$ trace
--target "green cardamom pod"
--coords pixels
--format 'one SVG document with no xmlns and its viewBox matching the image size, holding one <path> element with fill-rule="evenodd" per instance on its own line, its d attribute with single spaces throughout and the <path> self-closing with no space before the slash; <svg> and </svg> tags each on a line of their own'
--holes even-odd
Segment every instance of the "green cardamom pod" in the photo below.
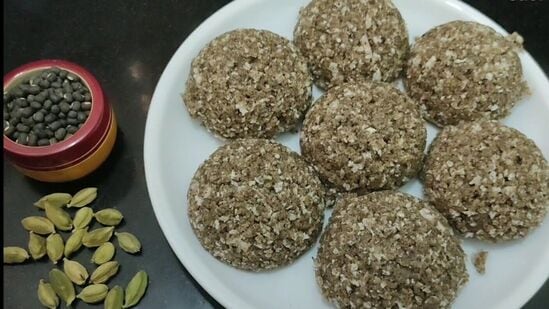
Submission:
<svg viewBox="0 0 549 309">
<path fill-rule="evenodd" d="M 37 216 L 30 216 L 22 219 L 21 224 L 26 230 L 31 231 L 37 234 L 45 235 L 50 234 L 55 232 L 55 228 L 53 223 L 48 219 L 43 217 Z"/>
<path fill-rule="evenodd" d="M 95 284 L 103 283 L 106 282 L 113 276 L 118 272 L 119 267 L 119 263 L 116 261 L 110 261 L 103 264 L 96 268 L 96 269 L 92 274 L 90 278 L 90 281 Z"/>
<path fill-rule="evenodd" d="M 74 230 L 67 240 L 65 244 L 64 253 L 65 257 L 68 257 L 73 253 L 79 250 L 82 245 L 82 241 L 83 237 L 87 232 L 87 226 L 86 228 Z"/>
<path fill-rule="evenodd" d="M 72 220 L 69 214 L 60 207 L 52 205 L 51 203 L 45 201 L 45 209 L 46 217 L 54 224 L 56 228 L 63 231 L 69 231 L 72 227 Z"/>
<path fill-rule="evenodd" d="M 112 236 L 114 229 L 114 227 L 106 227 L 102 228 L 99 228 L 86 233 L 83 237 L 82 241 L 83 245 L 89 248 L 92 247 L 97 247 L 108 241 L 109 241 Z"/>
<path fill-rule="evenodd" d="M 67 205 L 69 207 L 77 207 L 79 208 L 87 205 L 94 201 L 97 196 L 97 188 L 93 187 L 88 187 L 90 188 L 86 188 L 79 191 L 75 194 Z"/>
<path fill-rule="evenodd" d="M 37 291 L 38 297 L 42 305 L 48 308 L 53 309 L 58 307 L 59 303 L 59 299 L 52 287 L 51 284 L 45 282 L 41 279 L 39 282 L 38 289 Z"/>
<path fill-rule="evenodd" d="M 58 234 L 56 233 L 52 233 L 54 234 L 49 235 L 46 240 L 46 251 L 48 256 L 51 261 L 55 264 L 63 257 L 64 251 L 64 245 L 62 237 Z"/>
<path fill-rule="evenodd" d="M 43 237 L 32 232 L 29 232 L 29 240 L 28 247 L 30 254 L 34 260 L 37 260 L 41 258 L 46 255 L 46 239 Z"/>
<path fill-rule="evenodd" d="M 67 306 L 70 306 L 75 299 L 75 291 L 73 283 L 70 280 L 63 272 L 58 269 L 54 268 L 49 273 L 49 279 L 51 286 L 57 295 L 65 302 Z"/>
<path fill-rule="evenodd" d="M 105 242 L 95 250 L 94 254 L 92 255 L 91 262 L 96 264 L 99 265 L 103 264 L 111 260 L 114 256 L 116 251 L 114 245 L 110 242 Z"/>
<path fill-rule="evenodd" d="M 48 202 L 53 205 L 59 207 L 65 206 L 70 201 L 72 197 L 70 194 L 66 193 L 55 193 L 44 196 L 34 203 L 35 206 L 41 209 L 45 209 L 45 202 Z"/>
<path fill-rule="evenodd" d="M 95 219 L 100 223 L 104 225 L 111 226 L 115 226 L 119 224 L 122 220 L 123 216 L 121 212 L 113 208 L 109 208 L 98 211 L 95 215 Z"/>
<path fill-rule="evenodd" d="M 76 261 L 70 260 L 65 258 L 64 261 L 63 265 L 63 269 L 68 278 L 74 283 L 78 285 L 81 285 L 85 283 L 89 276 L 88 272 L 85 267 L 78 262 Z"/>
<path fill-rule="evenodd" d="M 141 244 L 137 237 L 130 233 L 126 232 L 115 232 L 120 248 L 122 248 L 125 252 L 133 254 L 139 252 L 141 249 Z"/>
<path fill-rule="evenodd" d="M 145 293 L 148 285 L 148 274 L 144 271 L 138 271 L 134 276 L 129 282 L 125 292 L 125 300 L 123 308 L 128 308 L 133 306 L 137 304 L 141 299 Z"/>
<path fill-rule="evenodd" d="M 4 247 L 4 264 L 14 264 L 21 263 L 28 259 L 29 255 L 27 251 L 23 248 L 17 247 L 11 246 L 13 247 Z"/>
<path fill-rule="evenodd" d="M 84 207 L 80 209 L 76 212 L 76 213 L 73 220 L 73 225 L 75 229 L 82 229 L 88 226 L 91 221 L 93 218 L 94 214 L 92 208 L 88 207 Z"/>
<path fill-rule="evenodd" d="M 124 293 L 122 288 L 120 286 L 116 285 L 109 291 L 105 299 L 104 304 L 104 308 L 107 309 L 122 309 Z"/>
<path fill-rule="evenodd" d="M 78 298 L 87 303 L 96 303 L 104 300 L 107 295 L 108 291 L 108 286 L 104 284 L 91 284 L 93 285 L 86 286 L 77 296 Z"/>
</svg>

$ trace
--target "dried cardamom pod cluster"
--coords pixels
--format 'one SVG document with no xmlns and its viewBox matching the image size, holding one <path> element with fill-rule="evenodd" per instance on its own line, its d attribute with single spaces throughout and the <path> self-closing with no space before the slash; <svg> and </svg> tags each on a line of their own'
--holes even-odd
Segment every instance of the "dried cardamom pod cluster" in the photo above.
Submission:
<svg viewBox="0 0 549 309">
<path fill-rule="evenodd" d="M 40 280 L 37 292 L 41 304 L 47 308 L 57 308 L 62 300 L 68 307 L 77 299 L 86 303 L 98 303 L 103 301 L 105 309 L 129 308 L 137 304 L 145 293 L 148 283 L 148 275 L 143 271 L 139 271 L 129 282 L 125 290 L 119 286 L 115 286 L 110 289 L 106 283 L 117 274 L 120 266 L 118 262 L 112 260 L 116 253 L 116 249 L 110 238 L 115 235 L 119 248 L 128 253 L 135 254 L 141 251 L 141 244 L 136 236 L 128 232 L 115 232 L 115 228 L 125 218 L 118 209 L 108 208 L 94 212 L 90 205 L 97 197 L 97 188 L 90 187 L 80 190 L 73 196 L 67 193 L 53 193 L 40 198 L 34 205 L 45 212 L 45 216 L 32 216 L 24 218 L 21 222 L 23 228 L 29 232 L 28 251 L 20 247 L 4 247 L 4 264 L 21 264 L 29 259 L 38 260 L 46 256 L 56 265 L 62 260 L 62 269 L 54 268 L 49 272 L 48 281 Z M 78 252 L 82 246 L 92 249 L 94 252 L 90 262 L 98 266 L 90 274 L 84 265 L 77 261 L 69 258 Z M 90 230 L 89 227 L 93 219 L 104 226 Z M 60 232 L 71 232 L 65 242 Z M 73 207 L 78 209 L 72 217 L 69 213 Z M 78 294 L 75 286 L 83 286 Z"/>
</svg>

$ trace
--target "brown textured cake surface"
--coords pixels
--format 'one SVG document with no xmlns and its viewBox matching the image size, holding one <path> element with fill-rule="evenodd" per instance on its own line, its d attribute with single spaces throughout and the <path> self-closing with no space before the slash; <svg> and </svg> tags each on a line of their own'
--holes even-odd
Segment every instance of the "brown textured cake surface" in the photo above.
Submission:
<svg viewBox="0 0 549 309">
<path fill-rule="evenodd" d="M 506 116 L 519 99 L 529 92 L 526 83 L 523 79 L 522 66 L 516 50 L 522 49 L 522 37 L 515 33 L 507 37 L 502 36 L 489 27 L 475 22 L 461 21 L 455 21 L 435 27 L 422 36 L 412 45 L 405 78 L 408 94 L 420 104 L 425 118 L 439 126 L 456 124 L 462 121 L 470 121 L 478 119 L 499 119 Z"/>
<path fill-rule="evenodd" d="M 497 241 L 522 238 L 543 221 L 549 206 L 549 165 L 541 152 L 534 142 L 518 131 L 493 121 L 484 120 L 445 127 L 431 144 L 424 168 L 424 185 L 426 197 L 449 221 L 451 225 L 466 237 L 472 237 L 484 240 Z"/>
<path fill-rule="evenodd" d="M 188 213 L 191 225 L 202 246 L 218 259 L 237 268 L 255 271 L 267 270 L 291 263 L 313 245 L 321 231 L 325 206 L 323 186 L 311 167 L 296 153 L 273 141 L 258 139 L 240 139 L 219 148 L 199 167 L 192 180 L 188 193 Z"/>
<path fill-rule="evenodd" d="M 366 192 L 376 190 L 397 188 L 416 175 L 421 167 L 426 140 L 426 129 L 418 107 L 411 99 L 389 84 L 383 83 L 363 82 L 361 83 L 349 83 L 333 87 L 317 100 L 306 116 L 300 138 L 302 154 L 317 170 L 323 180 L 341 192 Z"/>
<path fill-rule="evenodd" d="M 381 191 L 357 197 L 341 199 L 336 205 L 328 226 L 321 238 L 320 247 L 315 263 L 317 281 L 324 296 L 339 308 L 449 308 L 460 287 L 467 282 L 468 276 L 465 266 L 465 257 L 459 241 L 443 216 L 427 203 L 404 193 L 388 191 Z"/>
<path fill-rule="evenodd" d="M 192 62 L 191 70 L 183 98 L 190 115 L 201 121 L 206 128 L 216 135 L 226 139 L 250 137 L 272 137 L 279 133 L 294 130 L 297 126 L 311 103 L 312 87 L 312 79 L 308 70 L 306 61 L 290 41 L 269 31 L 252 29 L 238 29 L 224 34 L 211 41 Z"/>
<path fill-rule="evenodd" d="M 409 47 L 406 26 L 398 10 L 390 0 L 314 0 L 301 10 L 298 23 L 294 31 L 294 42 L 308 61 L 316 84 L 324 89 L 347 82 L 364 80 L 385 81 L 392 81 L 398 77 L 404 67 Z"/>
</svg>

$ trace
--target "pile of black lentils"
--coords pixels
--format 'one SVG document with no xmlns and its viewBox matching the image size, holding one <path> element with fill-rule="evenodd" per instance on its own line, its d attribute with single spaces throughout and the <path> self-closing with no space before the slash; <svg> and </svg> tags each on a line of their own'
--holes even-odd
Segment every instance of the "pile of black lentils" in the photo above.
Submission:
<svg viewBox="0 0 549 309">
<path fill-rule="evenodd" d="M 38 76 L 25 80 L 8 91 L 4 91 L 4 105 L 3 109 L 4 121 L 4 134 L 17 143 L 30 146 L 47 146 L 66 139 L 74 134 L 84 123 L 88 117 L 91 109 L 91 95 L 89 90 L 78 76 L 65 70 L 53 68 L 42 71 Z"/>
</svg>

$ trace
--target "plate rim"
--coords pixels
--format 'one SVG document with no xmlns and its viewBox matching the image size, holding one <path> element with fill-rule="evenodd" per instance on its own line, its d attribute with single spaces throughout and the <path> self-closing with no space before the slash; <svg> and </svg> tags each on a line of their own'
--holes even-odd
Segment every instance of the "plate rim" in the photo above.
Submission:
<svg viewBox="0 0 549 309">
<path fill-rule="evenodd" d="M 177 244 L 177 235 L 167 233 L 171 226 L 162 213 L 161 198 L 158 194 L 159 183 L 153 179 L 158 181 L 159 177 L 153 177 L 156 173 L 151 163 L 154 157 L 155 149 L 152 143 L 156 131 L 153 123 L 160 113 L 160 109 L 156 108 L 160 91 L 159 86 L 165 83 L 178 55 L 184 53 L 186 45 L 192 45 L 199 37 L 200 33 L 213 26 L 225 15 L 231 15 L 249 6 L 270 0 L 235 0 L 223 6 L 203 21 L 183 40 L 166 65 L 155 87 L 147 115 L 144 134 L 143 157 L 145 176 L 149 198 L 157 221 L 165 238 L 168 242 L 172 251 L 177 257 L 179 261 L 203 289 L 213 298 L 223 306 L 229 308 L 255 308 L 253 306 L 222 284 L 203 274 L 197 272 L 195 267 L 196 263 L 188 255 L 185 250 L 179 250 Z M 529 301 L 549 277 L 549 263 L 538 266 L 538 271 L 529 276 L 528 284 L 517 287 L 515 295 L 519 295 L 506 302 L 505 308 L 520 308 Z M 456 10 L 460 11 L 472 19 L 485 21 L 481 22 L 488 24 L 498 32 L 508 34 L 506 30 L 493 20 L 475 8 L 460 0 L 444 0 L 439 4 L 449 6 Z M 533 64 L 533 73 L 546 83 L 549 89 L 549 80 L 537 62 L 526 49 L 522 53 L 523 59 Z M 549 256 L 549 245 L 546 249 L 545 255 Z"/>
</svg>

